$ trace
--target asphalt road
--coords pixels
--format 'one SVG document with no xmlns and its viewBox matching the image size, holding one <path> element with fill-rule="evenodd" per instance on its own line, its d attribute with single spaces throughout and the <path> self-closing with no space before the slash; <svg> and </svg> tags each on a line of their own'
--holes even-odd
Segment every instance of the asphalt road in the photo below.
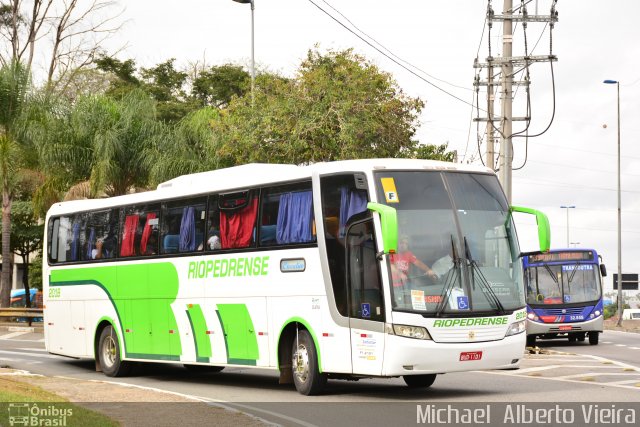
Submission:
<svg viewBox="0 0 640 427">
<path fill-rule="evenodd" d="M 131 376 L 124 378 L 110 378 L 94 371 L 93 361 L 71 359 L 45 353 L 42 334 L 34 333 L 13 334 L 0 330 L 0 365 L 49 376 L 62 376 L 88 380 L 112 381 L 175 392 L 197 397 L 209 402 L 235 408 L 279 425 L 393 425 L 416 424 L 416 405 L 444 404 L 448 403 L 472 406 L 478 402 L 636 402 L 640 402 L 640 334 L 607 331 L 602 337 L 599 346 L 555 340 L 541 343 L 542 350 L 554 350 L 549 354 L 530 354 L 524 359 L 520 370 L 504 371 L 479 371 L 441 375 L 431 388 L 423 390 L 409 389 L 400 378 L 352 381 L 330 380 L 325 395 L 310 397 L 299 395 L 291 386 L 279 385 L 277 372 L 262 369 L 228 368 L 218 374 L 192 374 L 179 366 L 163 364 L 148 364 L 137 366 Z"/>
</svg>

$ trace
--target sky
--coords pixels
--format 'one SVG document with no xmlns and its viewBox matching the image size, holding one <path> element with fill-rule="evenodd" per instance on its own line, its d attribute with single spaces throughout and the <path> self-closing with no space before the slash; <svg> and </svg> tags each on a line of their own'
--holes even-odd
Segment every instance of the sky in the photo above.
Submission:
<svg viewBox="0 0 640 427">
<path fill-rule="evenodd" d="M 593 248 L 602 256 L 609 273 L 604 286 L 611 289 L 613 273 L 618 269 L 617 232 L 617 86 L 602 84 L 605 79 L 620 81 L 622 237 L 622 273 L 640 273 L 640 102 L 640 1 L 559 0 L 556 5 L 559 18 L 550 39 L 548 26 L 530 22 L 525 33 L 530 55 L 549 55 L 550 45 L 558 60 L 552 67 L 547 62 L 530 66 L 531 124 L 528 131 L 534 135 L 550 128 L 538 138 L 514 138 L 514 168 L 523 167 L 513 171 L 513 204 L 543 210 L 549 217 L 552 234 L 551 248 L 567 248 L 567 211 L 569 216 L 569 246 Z M 490 35 L 485 23 L 488 0 L 405 0 L 398 2 L 375 0 L 255 0 L 255 59 L 257 68 L 292 76 L 309 49 L 318 44 L 319 50 L 351 48 L 391 75 L 406 94 L 426 101 L 417 136 L 422 143 L 447 144 L 450 150 L 457 150 L 460 160 L 479 164 L 477 126 L 471 119 L 478 112 L 470 107 L 473 99 L 474 59 L 487 60 L 490 39 L 493 57 L 501 55 L 501 23 L 494 23 Z M 112 50 L 125 46 L 116 56 L 121 59 L 134 58 L 139 66 L 149 67 L 174 57 L 179 67 L 196 62 L 217 65 L 231 62 L 249 65 L 251 52 L 251 11 L 249 5 L 227 0 L 137 0 L 122 2 L 124 27 L 105 47 Z M 535 227 L 530 221 L 518 219 L 518 230 L 524 250 L 533 250 L 535 245 Z M 386 48 L 395 63 L 337 23 L 336 19 L 361 35 L 352 24 Z M 527 5 L 529 14 L 548 15 L 552 0 L 531 0 Z M 524 56 L 524 35 L 521 23 L 515 26 L 513 55 Z M 526 92 L 521 86 L 514 98 L 514 116 L 525 116 Z M 496 15 L 502 12 L 503 1 L 495 0 L 491 3 Z M 480 91 L 480 106 L 486 106 L 486 92 Z M 396 63 L 415 65 L 411 72 Z M 522 123 L 514 123 L 514 132 L 524 129 Z M 331 14 L 336 20 L 326 15 L 318 6 Z M 480 146 L 484 157 L 485 139 Z M 566 210 L 559 206 L 576 206 Z"/>
</svg>

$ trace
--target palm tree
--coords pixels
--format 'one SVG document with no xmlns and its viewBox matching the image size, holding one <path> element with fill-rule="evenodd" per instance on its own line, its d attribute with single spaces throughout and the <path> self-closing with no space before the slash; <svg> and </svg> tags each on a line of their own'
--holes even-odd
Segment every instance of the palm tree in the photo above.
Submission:
<svg viewBox="0 0 640 427">
<path fill-rule="evenodd" d="M 31 156 L 33 149 L 27 141 L 19 136 L 19 123 L 22 114 L 31 99 L 31 85 L 29 72 L 19 61 L 0 67 L 0 190 L 2 194 L 2 255 L 3 265 L 0 286 L 0 307 L 8 307 L 10 303 L 11 279 L 13 263 L 10 240 L 11 224 L 11 210 L 15 188 L 20 176 L 19 172 Z"/>
</svg>

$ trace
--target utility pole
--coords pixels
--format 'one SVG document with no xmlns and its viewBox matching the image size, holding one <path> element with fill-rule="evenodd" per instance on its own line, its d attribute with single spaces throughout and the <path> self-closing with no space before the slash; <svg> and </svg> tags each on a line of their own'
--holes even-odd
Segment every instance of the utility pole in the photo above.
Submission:
<svg viewBox="0 0 640 427">
<path fill-rule="evenodd" d="M 529 80 L 519 81 L 514 81 L 514 69 L 517 68 L 521 71 L 529 67 L 532 63 L 556 61 L 557 57 L 550 52 L 549 55 L 529 55 L 527 51 L 524 56 L 513 56 L 513 22 L 522 22 L 524 28 L 528 22 L 540 22 L 554 24 L 559 19 L 555 7 L 556 0 L 552 0 L 550 15 L 529 15 L 526 6 L 528 2 L 522 1 L 518 9 L 520 13 L 514 15 L 513 0 L 503 0 L 503 10 L 502 15 L 496 15 L 493 11 L 489 0 L 487 15 L 488 25 L 490 30 L 494 22 L 503 22 L 502 44 L 503 50 L 501 57 L 493 57 L 489 48 L 489 55 L 484 63 L 474 61 L 474 68 L 488 68 L 487 81 L 481 81 L 477 77 L 474 86 L 487 86 L 487 117 L 480 117 L 473 120 L 487 123 L 487 135 L 486 164 L 493 169 L 495 164 L 494 134 L 497 129 L 500 135 L 500 146 L 498 164 L 498 176 L 510 204 L 512 198 L 513 122 L 529 122 L 532 117 L 513 117 L 513 85 L 530 85 Z M 496 115 L 494 108 L 494 76 L 493 71 L 500 66 L 500 89 L 501 99 L 500 114 Z M 498 130 L 494 122 L 501 123 Z M 489 36 L 489 47 L 491 41 Z"/>
<path fill-rule="evenodd" d="M 501 136 L 499 166 L 499 180 L 501 182 L 509 203 L 511 203 L 512 197 L 512 162 L 513 158 L 512 149 L 512 103 L 513 61 L 504 61 L 502 64 L 501 88 L 502 102 L 501 107 L 502 111 Z M 508 18 L 512 13 L 513 9 L 512 4 L 513 0 L 504 0 L 503 13 L 504 18 L 503 23 L 503 58 L 507 59 L 512 57 L 513 48 L 513 20 Z"/>
</svg>

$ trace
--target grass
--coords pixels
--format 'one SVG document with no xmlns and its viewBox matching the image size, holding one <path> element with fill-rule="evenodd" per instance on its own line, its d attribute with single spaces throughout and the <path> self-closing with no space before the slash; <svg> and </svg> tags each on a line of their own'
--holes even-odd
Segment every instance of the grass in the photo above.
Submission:
<svg viewBox="0 0 640 427">
<path fill-rule="evenodd" d="M 39 424 L 46 425 L 62 425 L 62 421 L 67 426 L 90 426 L 105 427 L 118 426 L 118 423 L 101 414 L 70 403 L 61 397 L 30 384 L 5 377 L 0 377 L 0 426 L 10 426 L 9 415 L 30 416 L 36 405 L 39 410 L 45 410 L 55 415 L 43 415 L 37 417 Z M 64 414 L 68 415 L 63 419 Z"/>
</svg>

